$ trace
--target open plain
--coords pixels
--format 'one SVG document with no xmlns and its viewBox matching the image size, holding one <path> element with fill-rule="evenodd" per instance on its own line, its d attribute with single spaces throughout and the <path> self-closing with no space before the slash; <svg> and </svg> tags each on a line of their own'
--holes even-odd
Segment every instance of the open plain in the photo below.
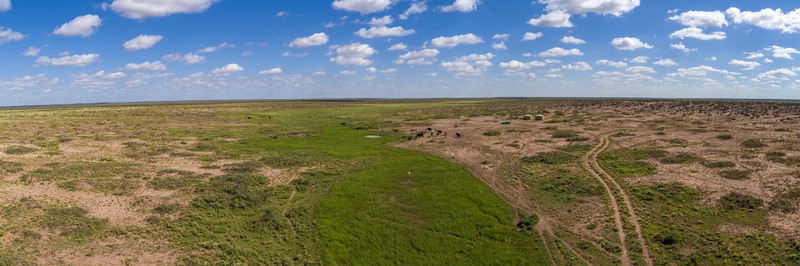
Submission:
<svg viewBox="0 0 800 266">
<path fill-rule="evenodd" d="M 47 265 L 279 264 L 370 265 L 378 264 L 607 265 L 734 265 L 787 265 L 800 263 L 800 104 L 795 102 L 605 99 L 474 99 L 462 100 L 231 102 L 204 102 L 0 109 L 0 265 L 42 264 Z M 522 120 L 527 115 L 544 115 L 544 120 Z"/>
</svg>

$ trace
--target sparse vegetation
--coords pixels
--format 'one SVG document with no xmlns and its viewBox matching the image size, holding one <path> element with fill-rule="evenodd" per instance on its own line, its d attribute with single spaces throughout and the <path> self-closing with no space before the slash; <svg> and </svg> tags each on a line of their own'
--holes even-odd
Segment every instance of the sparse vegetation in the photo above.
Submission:
<svg viewBox="0 0 800 266">
<path fill-rule="evenodd" d="M 484 136 L 498 136 L 502 135 L 502 132 L 497 130 L 490 130 L 483 133 Z"/>
<path fill-rule="evenodd" d="M 758 139 L 748 139 L 744 141 L 740 144 L 740 145 L 745 148 L 755 149 L 760 148 L 767 147 L 767 144 Z"/>
<path fill-rule="evenodd" d="M 763 204 L 763 200 L 755 198 L 751 196 L 746 195 L 734 192 L 732 192 L 720 198 L 719 204 L 723 209 L 735 211 L 742 210 L 754 210 L 758 208 L 761 208 Z"/>
<path fill-rule="evenodd" d="M 25 146 L 13 145 L 6 148 L 5 148 L 4 152 L 9 155 L 23 155 L 32 153 L 37 151 L 37 149 L 35 148 Z"/>
<path fill-rule="evenodd" d="M 724 170 L 719 172 L 719 173 L 721 177 L 733 180 L 745 180 L 750 178 L 750 173 L 751 175 L 752 171 L 746 170 Z"/>
</svg>

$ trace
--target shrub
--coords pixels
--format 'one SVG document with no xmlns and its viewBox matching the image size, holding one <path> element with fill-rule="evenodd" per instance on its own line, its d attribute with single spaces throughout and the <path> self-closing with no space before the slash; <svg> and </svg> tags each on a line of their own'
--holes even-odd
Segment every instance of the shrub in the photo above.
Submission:
<svg viewBox="0 0 800 266">
<path fill-rule="evenodd" d="M 733 162 L 729 161 L 706 161 L 708 162 L 703 162 L 703 165 L 710 168 L 731 168 L 736 166 L 737 165 Z"/>
<path fill-rule="evenodd" d="M 759 208 L 763 205 L 763 200 L 752 197 L 734 192 L 731 193 L 722 197 L 719 202 L 721 208 L 728 210 L 753 210 Z"/>
<path fill-rule="evenodd" d="M 572 130 L 556 130 L 552 132 L 551 135 L 554 138 L 570 138 L 575 137 L 577 136 L 577 132 Z"/>
<path fill-rule="evenodd" d="M 10 146 L 5 149 L 5 153 L 11 155 L 22 155 L 32 153 L 38 150 L 35 148 L 28 147 L 24 146 L 18 146 L 14 145 L 16 146 Z"/>
<path fill-rule="evenodd" d="M 562 164 L 569 163 L 575 160 L 576 158 L 568 153 L 560 151 L 554 151 L 550 152 L 539 153 L 533 156 L 523 158 L 522 161 L 528 163 L 537 163 L 552 164 Z"/>
<path fill-rule="evenodd" d="M 769 210 L 774 211 L 778 211 L 784 213 L 792 213 L 796 211 L 797 209 L 792 202 L 784 199 L 778 199 L 771 201 L 769 205 Z"/>
<path fill-rule="evenodd" d="M 756 139 L 750 139 L 743 141 L 741 144 L 742 147 L 747 148 L 760 148 L 767 147 L 767 145 L 760 140 Z"/>
<path fill-rule="evenodd" d="M 659 162 L 666 164 L 687 164 L 701 161 L 704 159 L 700 157 L 692 154 L 686 153 L 680 153 L 667 157 L 662 158 Z"/>
<path fill-rule="evenodd" d="M 177 203 L 174 203 L 170 204 L 162 204 L 158 206 L 152 210 L 156 213 L 161 214 L 169 214 L 174 213 L 180 210 L 181 206 L 181 205 Z"/>
<path fill-rule="evenodd" d="M 502 132 L 497 130 L 490 130 L 483 133 L 484 136 L 498 136 L 502 135 Z"/>
<path fill-rule="evenodd" d="M 660 234 L 655 237 L 658 242 L 664 245 L 672 245 L 676 243 L 680 240 L 681 236 L 680 232 L 675 231 L 671 230 L 670 231 Z"/>
<path fill-rule="evenodd" d="M 522 214 L 520 214 L 520 219 L 516 226 L 520 229 L 525 231 L 529 231 L 533 230 L 535 226 L 536 226 L 539 220 L 538 216 L 535 214 L 528 215 Z"/>
<path fill-rule="evenodd" d="M 733 139 L 733 136 L 729 134 L 720 134 L 722 135 L 718 135 L 714 138 L 716 138 L 720 140 L 729 140 Z"/>
<path fill-rule="evenodd" d="M 571 137 L 566 139 L 568 140 L 566 141 L 571 142 L 581 142 L 589 140 L 589 138 L 587 137 Z"/>
<path fill-rule="evenodd" d="M 750 178 L 751 171 L 747 170 L 724 170 L 719 173 L 721 177 L 722 177 L 733 180 L 745 180 Z"/>
</svg>

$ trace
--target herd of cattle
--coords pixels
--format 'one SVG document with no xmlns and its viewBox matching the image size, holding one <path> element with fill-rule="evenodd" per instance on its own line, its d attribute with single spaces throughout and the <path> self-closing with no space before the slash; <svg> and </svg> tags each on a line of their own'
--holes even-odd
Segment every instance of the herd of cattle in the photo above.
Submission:
<svg viewBox="0 0 800 266">
<path fill-rule="evenodd" d="M 425 137 L 426 135 L 430 137 L 439 136 L 447 137 L 447 132 L 439 129 L 430 128 L 430 127 L 426 129 L 428 131 L 421 131 L 417 132 L 414 138 L 415 140 L 419 138 Z M 461 133 L 455 133 L 455 137 L 457 138 L 461 138 Z"/>
</svg>

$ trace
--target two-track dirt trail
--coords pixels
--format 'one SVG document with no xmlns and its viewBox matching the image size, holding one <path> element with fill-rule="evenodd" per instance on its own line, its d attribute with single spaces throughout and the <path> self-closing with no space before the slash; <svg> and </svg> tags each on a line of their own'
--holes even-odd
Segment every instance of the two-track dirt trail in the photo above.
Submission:
<svg viewBox="0 0 800 266">
<path fill-rule="evenodd" d="M 652 266 L 653 262 L 641 231 L 641 227 L 636 214 L 629 197 L 625 191 L 616 180 L 600 167 L 597 161 L 597 156 L 610 146 L 609 134 L 603 136 L 597 146 L 583 156 L 582 161 L 585 168 L 602 184 L 608 195 L 614 212 L 615 223 L 620 240 L 621 254 L 620 260 L 622 265 L 633 265 L 625 239 L 627 236 L 624 229 L 623 215 L 620 210 L 618 194 L 625 206 L 628 214 L 629 221 L 634 227 L 640 245 L 642 249 L 642 255 L 647 265 Z M 613 190 L 609 183 L 613 185 Z"/>
</svg>

